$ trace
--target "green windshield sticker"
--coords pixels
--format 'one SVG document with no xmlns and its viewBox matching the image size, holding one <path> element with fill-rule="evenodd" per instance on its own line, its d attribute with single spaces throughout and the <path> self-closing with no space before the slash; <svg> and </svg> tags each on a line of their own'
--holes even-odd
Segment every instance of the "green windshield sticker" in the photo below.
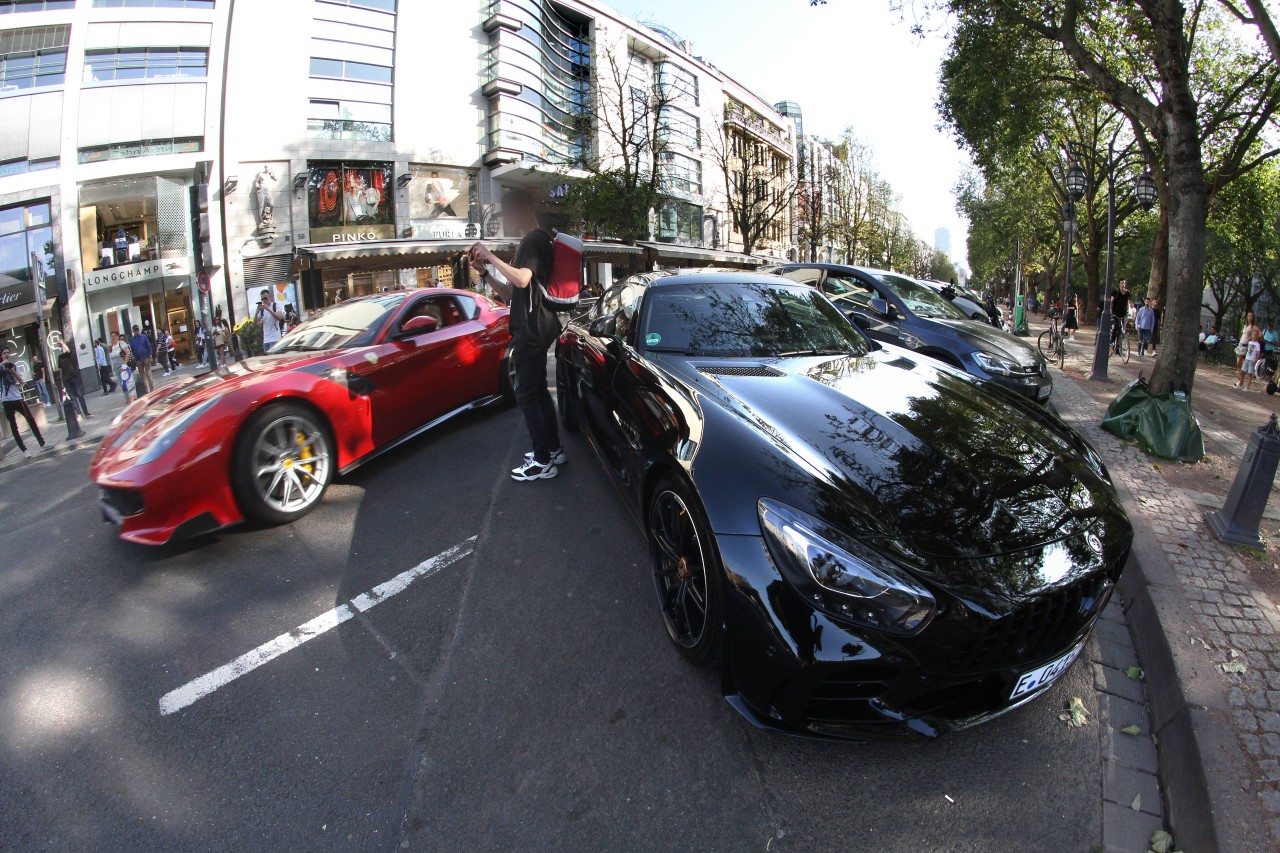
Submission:
<svg viewBox="0 0 1280 853">
<path fill-rule="evenodd" d="M 659 345 L 662 339 L 660 334 L 656 333 L 649 333 L 646 337 L 645 341 L 647 346 L 654 346 Z"/>
</svg>

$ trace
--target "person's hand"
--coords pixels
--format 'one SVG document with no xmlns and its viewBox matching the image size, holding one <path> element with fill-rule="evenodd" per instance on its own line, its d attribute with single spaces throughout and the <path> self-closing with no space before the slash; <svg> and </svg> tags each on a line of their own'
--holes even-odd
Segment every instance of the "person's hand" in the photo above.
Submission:
<svg viewBox="0 0 1280 853">
<path fill-rule="evenodd" d="M 470 251 L 470 257 L 473 263 L 478 263 L 482 265 L 490 263 L 497 258 L 492 251 L 481 243 L 477 242 Z"/>
</svg>

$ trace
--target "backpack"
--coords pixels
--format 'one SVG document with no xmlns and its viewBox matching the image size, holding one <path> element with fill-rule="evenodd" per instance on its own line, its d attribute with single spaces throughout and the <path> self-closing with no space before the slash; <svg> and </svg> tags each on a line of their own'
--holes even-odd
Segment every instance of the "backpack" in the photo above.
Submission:
<svg viewBox="0 0 1280 853">
<path fill-rule="evenodd" d="M 553 256 L 549 282 L 539 284 L 544 306 L 554 313 L 571 312 L 578 307 L 583 285 L 583 244 L 582 240 L 563 233 L 556 233 L 553 238 Z"/>
</svg>

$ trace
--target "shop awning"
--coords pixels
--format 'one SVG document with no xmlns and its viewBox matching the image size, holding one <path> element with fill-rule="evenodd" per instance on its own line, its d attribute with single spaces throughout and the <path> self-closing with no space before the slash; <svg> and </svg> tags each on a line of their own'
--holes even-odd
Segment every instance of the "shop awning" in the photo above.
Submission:
<svg viewBox="0 0 1280 853">
<path fill-rule="evenodd" d="M 289 275 L 295 275 L 305 269 L 367 271 L 422 268 L 445 262 L 469 250 L 476 240 L 458 239 L 438 240 L 400 240 L 329 244 L 309 244 L 295 247 Z M 496 253 L 508 255 L 515 251 L 517 241 L 510 239 L 487 239 L 482 242 Z"/>
<path fill-rule="evenodd" d="M 647 248 L 661 261 L 670 261 L 689 262 L 697 265 L 738 267 L 746 269 L 755 269 L 771 261 L 762 257 L 723 250 L 694 247 L 663 243 L 641 243 Z"/>
<path fill-rule="evenodd" d="M 619 261 L 624 262 L 645 257 L 649 250 L 644 246 L 602 241 L 585 240 L 583 246 L 583 255 L 585 260 L 592 261 L 604 262 Z"/>
<path fill-rule="evenodd" d="M 33 302 L 0 310 L 0 329 L 9 329 L 36 322 L 38 318 L 37 303 Z M 45 316 L 50 316 L 52 311 L 56 310 L 56 297 L 51 297 L 46 300 Z"/>
</svg>

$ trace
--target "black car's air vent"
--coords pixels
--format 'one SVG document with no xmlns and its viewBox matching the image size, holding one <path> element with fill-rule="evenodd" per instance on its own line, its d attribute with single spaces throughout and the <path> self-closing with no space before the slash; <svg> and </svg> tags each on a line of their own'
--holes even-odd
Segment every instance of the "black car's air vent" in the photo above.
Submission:
<svg viewBox="0 0 1280 853">
<path fill-rule="evenodd" d="M 724 366 L 701 366 L 697 368 L 701 373 L 709 375 L 772 378 L 785 377 L 784 373 L 773 368 L 761 365 L 733 366 L 726 365 Z"/>
</svg>

